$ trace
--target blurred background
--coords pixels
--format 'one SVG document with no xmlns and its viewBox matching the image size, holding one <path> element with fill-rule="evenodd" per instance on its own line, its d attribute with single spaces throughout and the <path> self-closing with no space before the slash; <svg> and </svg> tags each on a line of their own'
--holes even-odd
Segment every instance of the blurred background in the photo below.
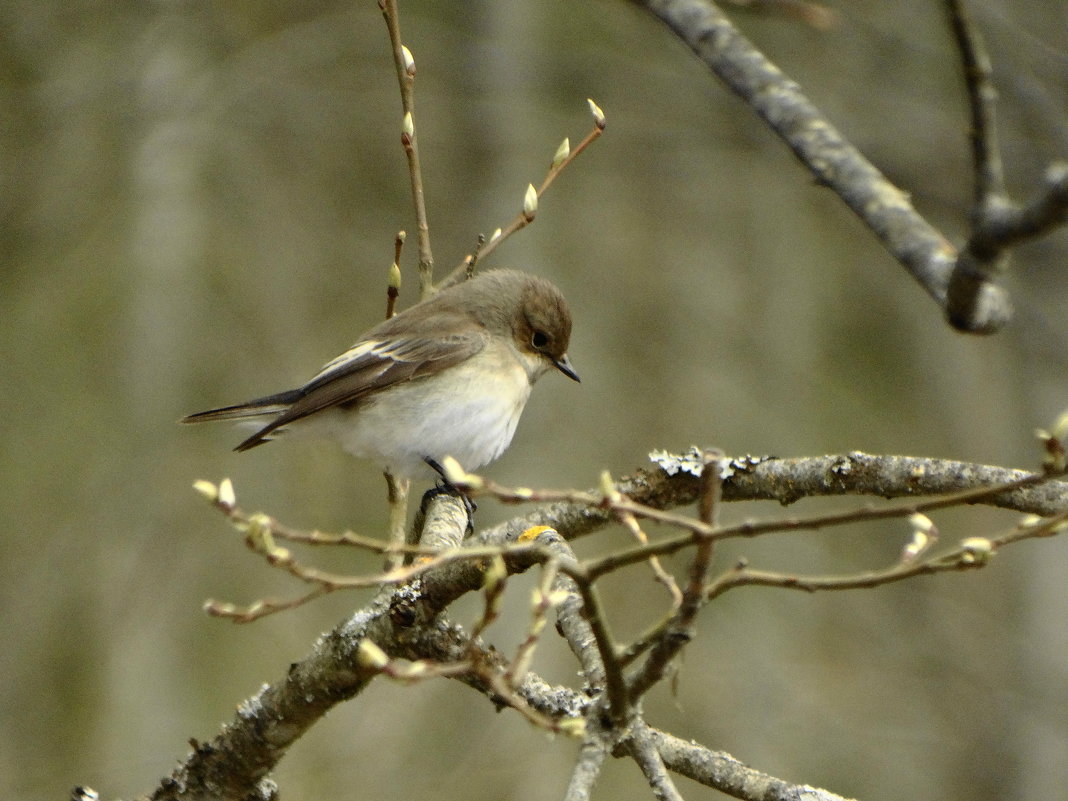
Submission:
<svg viewBox="0 0 1068 801">
<path fill-rule="evenodd" d="M 243 507 L 268 511 L 294 526 L 381 534 L 386 517 L 382 476 L 328 444 L 306 442 L 231 453 L 242 434 L 228 426 L 177 427 L 180 415 L 298 385 L 382 316 L 395 231 L 413 230 L 397 90 L 384 23 L 375 2 L 231 2 L 11 0 L 0 5 L 0 584 L 4 648 L 0 657 L 0 797 L 63 798 L 74 784 L 88 784 L 110 798 L 148 792 L 186 754 L 188 737 L 209 740 L 261 682 L 274 680 L 368 595 L 343 595 L 245 627 L 206 617 L 200 606 L 209 597 L 241 603 L 303 589 L 267 568 L 190 488 L 194 479 L 232 477 Z M 1013 326 L 989 339 L 961 336 L 852 215 L 654 19 L 628 3 L 412 2 L 402 3 L 402 31 L 417 61 L 417 119 L 438 276 L 519 209 L 527 182 L 538 182 L 562 137 L 576 144 L 589 129 L 588 96 L 607 112 L 608 132 L 552 186 L 533 226 L 507 242 L 491 259 L 550 277 L 568 296 L 577 320 L 570 355 L 584 383 L 548 376 L 538 385 L 509 453 L 486 472 L 502 482 L 555 487 L 593 487 L 602 468 L 620 476 L 646 464 L 648 450 L 713 444 L 732 454 L 902 453 L 1029 467 L 1040 459 L 1033 433 L 1068 406 L 1064 312 L 1068 294 L 1068 231 L 1019 248 L 1008 281 L 1018 309 Z M 758 588 L 729 593 L 706 611 L 673 695 L 660 687 L 646 704 L 650 722 L 780 776 L 867 800 L 1059 797 L 1068 779 L 1068 542 L 1030 541 L 998 555 L 988 569 L 867 591 L 811 596 Z M 732 10 L 738 23 L 949 238 L 964 235 L 972 183 L 959 63 L 936 0 L 840 4 L 832 29 Z M 442 680 L 406 688 L 380 681 L 298 741 L 276 774 L 286 796 L 296 798 L 560 798 L 577 746 L 551 740 L 456 683 Z M 1068 8 L 1062 0 L 969 3 L 993 53 L 1008 179 L 1017 198 L 1029 197 L 1047 162 L 1068 155 Z M 723 549 L 723 565 L 743 554 L 757 567 L 818 572 L 857 571 L 891 563 L 908 537 L 902 525 L 767 538 Z M 606 582 L 613 627 L 622 637 L 642 630 L 666 603 L 645 569 Z M 974 509 L 936 517 L 948 542 L 1013 525 L 1013 516 Z M 530 576 L 515 580 L 509 614 L 490 634 L 506 650 L 522 637 Z M 610 763 L 596 798 L 648 798 L 633 764 Z M 548 641 L 533 666 L 552 680 L 574 683 L 574 666 L 559 643 Z M 725 520 L 854 506 L 851 502 L 725 508 Z M 373 570 L 373 559 L 318 551 L 306 558 L 336 570 Z M 405 253 L 402 306 L 416 297 L 414 237 Z M 617 548 L 626 535 L 612 530 L 581 542 L 583 554 Z M 506 519 L 510 510 L 483 500 L 479 523 Z M 456 607 L 460 622 L 477 615 L 477 598 Z M 720 797 L 679 779 L 687 797 Z"/>
</svg>

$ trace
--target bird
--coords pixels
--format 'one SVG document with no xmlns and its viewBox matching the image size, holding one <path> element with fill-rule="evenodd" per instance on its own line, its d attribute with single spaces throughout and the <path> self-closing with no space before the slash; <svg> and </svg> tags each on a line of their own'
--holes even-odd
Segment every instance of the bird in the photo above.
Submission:
<svg viewBox="0 0 1068 801">
<path fill-rule="evenodd" d="M 497 459 L 509 445 L 535 381 L 553 368 L 574 381 L 581 381 L 567 355 L 572 325 L 570 309 L 560 290 L 546 279 L 513 269 L 489 270 L 441 290 L 366 331 L 350 348 L 329 362 L 303 386 L 237 404 L 191 414 L 179 420 L 184 423 L 230 420 L 259 420 L 263 425 L 234 448 L 240 452 L 255 448 L 286 432 L 336 440 L 350 454 L 373 462 L 396 477 L 413 479 L 445 475 L 440 464 L 449 455 L 465 470 L 475 470 Z"/>
</svg>

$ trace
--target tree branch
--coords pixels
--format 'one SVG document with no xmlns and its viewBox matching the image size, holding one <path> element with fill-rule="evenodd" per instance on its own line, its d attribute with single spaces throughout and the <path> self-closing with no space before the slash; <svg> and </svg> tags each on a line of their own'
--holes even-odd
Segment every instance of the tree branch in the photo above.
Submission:
<svg viewBox="0 0 1068 801">
<path fill-rule="evenodd" d="M 414 61 L 402 40 L 396 0 L 380 0 L 379 4 L 386 22 L 390 38 L 397 73 L 402 104 L 403 117 L 401 141 L 407 157 L 416 224 L 419 259 L 420 299 L 426 299 L 433 291 L 433 273 L 434 261 L 431 248 L 430 236 L 414 115 L 414 95 L 413 88 L 416 71 Z"/>
<path fill-rule="evenodd" d="M 727 753 L 713 751 L 692 741 L 686 741 L 655 729 L 649 729 L 649 735 L 655 743 L 664 762 L 669 769 L 704 785 L 712 787 L 736 798 L 752 801 L 849 801 L 839 795 L 814 787 L 792 784 L 748 767 Z"/>
<path fill-rule="evenodd" d="M 971 491 L 978 495 L 966 501 L 1044 517 L 1061 513 L 1068 505 L 1068 483 L 1026 471 L 957 461 L 905 456 L 882 456 L 853 452 L 843 455 L 781 459 L 777 457 L 739 457 L 724 460 L 725 475 L 722 488 L 723 501 L 775 500 L 786 506 L 806 497 L 864 495 L 886 498 L 915 498 Z M 523 499 L 552 502 L 477 533 L 474 541 L 488 546 L 514 542 L 524 531 L 539 524 L 551 527 L 570 540 L 599 529 L 612 522 L 618 512 L 597 502 L 602 496 L 593 490 L 582 493 L 526 493 Z M 670 473 L 660 470 L 640 471 L 616 482 L 616 489 L 632 503 L 663 510 L 695 503 L 701 493 L 698 476 L 683 469 Z M 1030 484 L 992 492 L 991 488 L 1008 487 L 1024 480 Z M 919 504 L 892 512 L 895 516 L 915 509 Z M 947 504 L 942 499 L 926 503 Z"/>
<path fill-rule="evenodd" d="M 482 567 L 467 560 L 444 565 L 438 570 L 422 574 L 412 583 L 385 589 L 355 615 L 319 640 L 306 658 L 292 665 L 283 680 L 263 687 L 259 693 L 240 705 L 234 719 L 208 744 L 196 744 L 182 765 L 150 796 L 156 801 L 187 799 L 242 799 L 263 797 L 258 786 L 296 740 L 336 704 L 350 699 L 362 691 L 378 672 L 360 659 L 360 645 L 368 639 L 390 656 L 409 658 L 417 644 L 428 650 L 427 640 L 442 634 L 442 629 L 423 624 L 436 618 L 447 605 L 466 592 L 477 589 L 482 583 Z M 466 513 L 461 517 L 453 507 L 462 505 L 449 496 L 442 496 L 443 502 L 434 506 L 459 526 L 466 526 Z"/>
<path fill-rule="evenodd" d="M 569 689 L 550 687 L 532 673 L 506 678 L 514 667 L 440 616 L 455 599 L 484 585 L 486 556 L 503 557 L 510 572 L 520 571 L 534 564 L 553 562 L 561 574 L 552 587 L 582 596 L 583 615 L 561 598 L 561 626 L 579 652 L 594 691 L 604 675 L 606 706 L 621 731 L 634 725 L 632 705 L 621 690 L 620 660 L 592 586 L 597 577 L 621 566 L 725 536 L 753 536 L 763 530 L 759 524 L 715 528 L 711 519 L 717 487 L 686 471 L 704 465 L 702 451 L 671 456 L 658 453 L 657 460 L 674 471 L 643 472 L 616 484 L 612 493 L 556 493 L 562 500 L 475 537 L 475 548 L 456 548 L 468 524 L 465 507 L 455 496 L 439 495 L 427 508 L 426 527 L 451 548 L 406 570 L 405 583 L 384 588 L 368 605 L 317 643 L 308 657 L 292 666 L 285 677 L 241 705 L 236 716 L 210 743 L 198 744 L 178 770 L 155 791 L 154 799 L 238 799 L 271 797 L 266 777 L 291 744 L 335 704 L 356 696 L 381 669 L 361 658 L 361 645 L 370 642 L 389 658 L 431 659 L 498 702 L 526 705 L 545 721 L 586 716 L 595 699 Z M 744 458 L 718 462 L 724 500 L 775 498 L 787 504 L 805 495 L 864 493 L 889 497 L 952 492 L 956 494 L 889 510 L 864 509 L 798 521 L 771 521 L 763 528 L 815 527 L 977 501 L 1053 518 L 982 542 L 983 549 L 965 541 L 937 569 L 956 569 L 981 563 L 986 554 L 1014 540 L 1055 533 L 1068 506 L 1068 485 L 1043 475 L 956 462 L 852 453 L 844 456 L 789 460 Z M 692 532 L 578 564 L 566 548 L 557 553 L 542 543 L 509 545 L 511 531 L 535 518 L 558 521 L 560 533 L 573 537 L 616 519 L 621 511 L 668 522 Z M 318 543 L 327 538 L 286 530 L 263 515 L 247 517 L 237 509 L 231 488 L 198 487 L 236 523 L 259 530 L 264 554 L 282 550 L 272 545 L 272 532 L 283 532 L 288 539 Z M 705 593 L 706 598 L 745 583 L 813 589 L 830 588 L 852 579 L 801 579 L 743 570 L 721 576 Z M 707 521 L 658 510 L 702 499 Z M 705 587 L 706 552 L 693 568 L 687 595 Z M 348 534 L 333 541 L 367 546 L 367 539 Z M 512 490 L 511 498 L 537 499 L 539 492 Z M 694 596 L 684 605 L 690 618 L 701 602 Z M 665 636 L 665 628 L 647 638 L 652 645 Z M 647 774 L 656 776 L 656 764 L 646 761 Z M 864 586 L 865 576 L 852 578 L 854 586 Z M 595 656 L 588 648 L 590 638 L 598 645 Z"/>
<path fill-rule="evenodd" d="M 1043 195 L 1026 214 L 1006 203 L 985 203 L 988 210 L 967 247 L 960 253 L 914 209 L 905 193 L 894 185 L 843 136 L 790 80 L 740 33 L 710 0 L 635 0 L 664 22 L 733 91 L 781 137 L 820 183 L 832 189 L 856 213 L 944 311 L 950 323 L 960 330 L 977 333 L 995 332 L 1011 318 L 1011 304 L 1006 291 L 995 283 L 991 260 L 975 256 L 993 245 L 998 252 L 1024 236 L 1033 236 L 1063 222 L 1068 214 L 1068 169 L 1054 164 Z M 962 15 L 953 15 L 969 74 L 973 114 L 973 152 L 978 171 L 978 189 L 988 201 L 1001 189 L 1001 169 L 993 130 L 992 91 L 988 79 L 989 67 L 973 30 Z"/>
<path fill-rule="evenodd" d="M 960 52 L 971 117 L 970 137 L 975 178 L 974 202 L 976 218 L 981 218 L 984 208 L 996 203 L 1005 196 L 1004 173 L 998 141 L 995 109 L 997 96 L 992 80 L 992 69 L 990 59 L 981 35 L 967 11 L 963 0 L 946 0 L 950 26 Z"/>
<path fill-rule="evenodd" d="M 638 721 L 633 727 L 628 750 L 641 769 L 658 801 L 684 801 L 668 771 L 651 728 L 643 722 Z"/>
<path fill-rule="evenodd" d="M 577 757 L 564 797 L 564 801 L 590 801 L 593 787 L 600 775 L 603 764 L 608 752 L 601 737 L 590 736 L 584 741 Z"/>
<path fill-rule="evenodd" d="M 1020 241 L 1041 235 L 1064 223 L 1068 217 L 1068 165 L 1056 162 L 1047 169 L 1041 194 L 1025 208 L 1012 201 L 1006 190 L 995 115 L 997 92 L 993 84 L 991 62 L 981 35 L 967 10 L 964 0 L 945 0 L 950 24 L 961 58 L 971 117 L 970 134 L 975 185 L 970 237 L 958 258 L 947 292 L 947 311 L 951 320 L 968 320 L 979 302 L 977 295 L 983 291 L 984 284 L 1008 268 L 1007 249 Z"/>
</svg>

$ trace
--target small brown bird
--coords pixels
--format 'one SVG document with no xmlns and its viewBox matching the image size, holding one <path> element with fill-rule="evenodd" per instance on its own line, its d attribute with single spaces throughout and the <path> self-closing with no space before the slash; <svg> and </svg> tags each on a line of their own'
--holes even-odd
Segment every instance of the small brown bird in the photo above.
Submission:
<svg viewBox="0 0 1068 801">
<path fill-rule="evenodd" d="M 492 270 L 441 291 L 370 329 L 348 350 L 327 364 L 306 385 L 236 405 L 188 415 L 181 423 L 264 417 L 265 424 L 235 448 L 248 451 L 284 431 L 336 439 L 348 453 L 373 461 L 395 475 L 410 478 L 430 475 L 429 468 L 437 469 L 445 456 L 453 456 L 465 469 L 474 470 L 499 457 L 509 445 L 534 382 L 551 367 L 579 382 L 567 356 L 572 323 L 568 306 L 559 290 L 546 280 L 514 270 Z"/>
</svg>

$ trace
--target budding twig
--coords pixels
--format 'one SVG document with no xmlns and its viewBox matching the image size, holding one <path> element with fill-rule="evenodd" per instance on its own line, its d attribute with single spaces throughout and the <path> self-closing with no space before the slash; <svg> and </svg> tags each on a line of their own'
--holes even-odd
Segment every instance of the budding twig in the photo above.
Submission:
<svg viewBox="0 0 1068 801">
<path fill-rule="evenodd" d="M 400 266 L 401 255 L 406 236 L 406 232 L 402 230 L 396 234 L 394 245 L 394 259 L 390 267 L 387 288 L 386 320 L 390 319 L 395 313 L 396 302 L 398 298 L 401 285 L 401 275 Z"/>
<path fill-rule="evenodd" d="M 433 260 L 415 122 L 413 85 L 416 72 L 415 62 L 411 52 L 402 42 L 396 0 L 378 0 L 388 28 L 399 85 L 403 112 L 401 140 L 408 163 L 416 223 L 419 251 L 420 298 L 427 298 L 433 291 Z"/>
<path fill-rule="evenodd" d="M 539 186 L 528 185 L 520 212 L 508 225 L 496 230 L 488 240 L 463 260 L 442 282 L 443 287 L 461 280 L 462 275 L 473 269 L 472 263 L 484 258 L 494 251 L 500 244 L 510 236 L 533 222 L 537 212 L 538 201 L 548 190 L 558 175 L 594 141 L 601 136 L 606 126 L 605 114 L 593 100 L 587 100 L 594 120 L 594 126 L 577 147 L 571 150 L 569 140 L 565 139 L 558 148 L 553 157 L 546 175 Z"/>
</svg>

